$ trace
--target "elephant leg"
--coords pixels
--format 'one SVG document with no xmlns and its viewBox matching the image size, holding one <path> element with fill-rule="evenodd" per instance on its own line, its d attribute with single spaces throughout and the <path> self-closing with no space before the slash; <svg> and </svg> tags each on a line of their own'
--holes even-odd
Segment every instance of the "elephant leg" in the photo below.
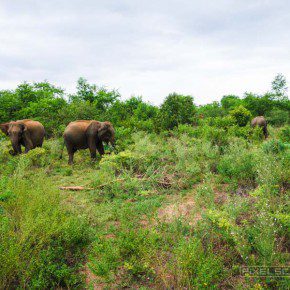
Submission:
<svg viewBox="0 0 290 290">
<path fill-rule="evenodd" d="M 98 142 L 100 143 L 97 143 L 97 149 L 99 153 L 101 156 L 105 154 L 104 148 L 102 142 Z"/>
<path fill-rule="evenodd" d="M 92 159 L 96 159 L 96 146 L 94 145 L 89 147 L 91 158 Z"/>
<path fill-rule="evenodd" d="M 94 138 L 90 137 L 89 139 L 88 137 L 88 145 L 90 152 L 91 158 L 92 160 L 96 159 L 96 152 L 97 148 L 96 145 L 95 141 L 96 142 Z"/>
<path fill-rule="evenodd" d="M 16 144 L 18 145 L 14 145 L 12 146 L 14 151 L 14 155 L 17 155 L 22 153 L 21 144 Z"/>
<path fill-rule="evenodd" d="M 34 148 L 26 144 L 23 146 L 25 147 L 25 151 L 23 152 L 27 153 L 32 149 Z"/>
<path fill-rule="evenodd" d="M 30 139 L 30 134 L 26 131 L 23 135 L 21 143 L 22 143 L 22 144 L 25 148 L 25 153 L 26 153 L 34 148 L 31 138 Z"/>
<path fill-rule="evenodd" d="M 68 151 L 69 158 L 68 163 L 70 165 L 74 164 L 73 163 L 73 160 L 75 151 Z"/>
<path fill-rule="evenodd" d="M 9 150 L 9 154 L 13 156 L 17 155 L 17 153 L 13 150 L 11 150 L 13 149 Z"/>
<path fill-rule="evenodd" d="M 263 127 L 263 132 L 266 139 L 268 137 L 268 133 L 267 128 L 266 126 Z"/>
<path fill-rule="evenodd" d="M 67 152 L 69 157 L 68 164 L 71 165 L 73 164 L 74 152 L 75 154 L 76 150 L 74 147 L 69 141 L 65 139 L 64 141 L 65 147 L 66 145 Z"/>
<path fill-rule="evenodd" d="M 71 165 L 73 164 L 74 154 L 76 151 L 75 149 L 68 146 L 67 145 L 67 150 L 69 157 L 68 164 Z"/>
</svg>

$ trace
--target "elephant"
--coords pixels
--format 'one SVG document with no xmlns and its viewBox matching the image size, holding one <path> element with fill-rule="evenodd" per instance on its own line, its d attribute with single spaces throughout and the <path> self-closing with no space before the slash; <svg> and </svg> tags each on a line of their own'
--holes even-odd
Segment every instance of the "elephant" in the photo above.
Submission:
<svg viewBox="0 0 290 290">
<path fill-rule="evenodd" d="M 263 130 L 263 132 L 266 139 L 268 137 L 267 122 L 265 118 L 263 117 L 265 116 L 258 116 L 254 118 L 251 122 L 251 126 L 254 127 L 258 126 L 262 128 Z"/>
<path fill-rule="evenodd" d="M 69 123 L 65 130 L 63 135 L 64 139 L 64 143 L 66 146 L 69 157 L 68 164 L 73 164 L 73 160 L 74 154 L 77 150 L 81 149 L 85 149 L 89 148 L 92 160 L 96 158 L 96 149 L 101 156 L 105 154 L 102 142 L 109 143 L 114 147 L 115 141 L 115 132 L 113 127 L 111 123 L 107 121 L 101 122 L 94 120 L 78 120 L 73 122 Z"/>
<path fill-rule="evenodd" d="M 10 138 L 14 152 L 13 151 L 13 155 L 22 154 L 21 145 L 25 146 L 25 153 L 29 152 L 28 151 L 37 147 L 42 147 L 43 142 L 45 134 L 45 130 L 43 125 L 39 122 L 28 119 L 13 121 L 6 123 L 0 124 L 0 128 L 2 132 L 6 134 Z"/>
</svg>

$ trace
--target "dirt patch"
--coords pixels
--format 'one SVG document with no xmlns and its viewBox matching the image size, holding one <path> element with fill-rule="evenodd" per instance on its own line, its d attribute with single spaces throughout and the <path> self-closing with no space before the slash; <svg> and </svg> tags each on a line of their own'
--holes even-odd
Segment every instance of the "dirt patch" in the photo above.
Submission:
<svg viewBox="0 0 290 290">
<path fill-rule="evenodd" d="M 214 200 L 215 204 L 222 205 L 227 202 L 228 198 L 228 193 L 224 191 L 214 190 L 215 196 L 214 195 Z"/>
<path fill-rule="evenodd" d="M 197 221 L 201 219 L 201 214 L 197 210 L 195 206 L 195 202 L 193 196 L 188 196 L 180 200 L 175 201 L 175 203 L 172 203 L 160 209 L 159 210 L 158 214 L 158 218 L 162 221 L 169 223 L 176 219 L 181 217 L 188 221 L 190 225 L 195 225 Z"/>
<path fill-rule="evenodd" d="M 87 285 L 88 289 L 100 290 L 105 289 L 106 285 L 107 284 L 99 282 L 98 276 L 96 276 L 88 266 L 86 263 L 82 272 L 82 273 L 85 277 L 85 284 Z"/>
<path fill-rule="evenodd" d="M 147 228 L 150 224 L 149 220 L 147 219 L 143 219 L 139 221 L 139 223 L 143 228 Z"/>
<path fill-rule="evenodd" d="M 228 198 L 229 195 L 228 190 L 229 185 L 228 184 L 224 184 L 221 186 L 216 186 L 213 188 L 215 196 L 214 195 L 214 200 L 215 204 L 220 205 L 222 205 L 227 202 Z"/>
<path fill-rule="evenodd" d="M 116 235 L 112 233 L 110 234 L 105 235 L 105 238 L 108 239 L 113 239 L 117 236 Z"/>
</svg>

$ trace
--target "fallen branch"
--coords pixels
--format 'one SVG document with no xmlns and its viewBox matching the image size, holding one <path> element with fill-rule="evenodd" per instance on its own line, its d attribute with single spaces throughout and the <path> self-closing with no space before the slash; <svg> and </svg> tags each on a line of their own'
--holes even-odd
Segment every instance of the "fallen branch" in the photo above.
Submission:
<svg viewBox="0 0 290 290">
<path fill-rule="evenodd" d="M 102 188 L 112 183 L 116 182 L 120 182 L 126 180 L 123 178 L 119 179 L 118 179 L 110 181 L 110 182 L 99 185 L 93 188 L 87 188 L 83 186 L 64 186 L 58 188 L 61 190 L 78 191 L 85 190 L 93 190 L 98 188 Z"/>
<path fill-rule="evenodd" d="M 58 188 L 61 190 L 66 190 L 75 191 L 88 190 L 92 190 L 95 188 L 86 188 L 82 186 L 63 186 Z"/>
<path fill-rule="evenodd" d="M 61 190 L 76 191 L 89 190 L 93 190 L 97 189 L 102 188 L 115 182 L 121 182 L 125 180 L 125 178 L 119 178 L 121 179 L 116 179 L 106 183 L 96 186 L 93 188 L 87 188 L 83 186 L 64 186 L 58 188 Z M 169 182 L 164 180 L 158 180 L 156 181 L 155 181 L 158 185 L 163 187 L 164 188 L 168 188 L 172 186 L 173 186 L 173 182 Z M 140 178 L 140 180 L 145 181 L 143 180 L 152 181 L 151 178 Z"/>
</svg>

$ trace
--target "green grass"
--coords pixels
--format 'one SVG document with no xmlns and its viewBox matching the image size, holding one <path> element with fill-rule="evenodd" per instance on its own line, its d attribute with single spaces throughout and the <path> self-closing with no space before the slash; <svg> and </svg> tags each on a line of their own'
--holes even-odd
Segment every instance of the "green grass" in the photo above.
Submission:
<svg viewBox="0 0 290 290">
<path fill-rule="evenodd" d="M 283 129 L 270 128 L 270 139 L 264 142 L 259 134 L 249 134 L 248 128 L 233 133 L 232 127 L 224 129 L 213 127 L 194 128 L 182 126 L 169 134 L 156 135 L 139 132 L 119 141 L 119 153 L 107 155 L 101 160 L 91 163 L 88 151 L 76 152 L 75 165 L 68 167 L 66 153 L 62 160 L 58 159 L 62 140 L 53 139 L 47 140 L 43 148 L 34 150 L 25 155 L 13 157 L 9 155 L 9 142 L 1 141 L 0 148 L 0 213 L 0 288 L 80 288 L 97 286 L 111 288 L 127 287 L 144 289 L 177 288 L 189 288 L 280 289 L 287 288 L 289 281 L 285 278 L 248 278 L 240 275 L 239 266 L 260 265 L 276 266 L 289 264 L 288 244 L 289 240 L 289 208 L 290 150 Z M 89 189 L 82 191 L 60 191 L 59 186 L 81 185 Z"/>
</svg>

